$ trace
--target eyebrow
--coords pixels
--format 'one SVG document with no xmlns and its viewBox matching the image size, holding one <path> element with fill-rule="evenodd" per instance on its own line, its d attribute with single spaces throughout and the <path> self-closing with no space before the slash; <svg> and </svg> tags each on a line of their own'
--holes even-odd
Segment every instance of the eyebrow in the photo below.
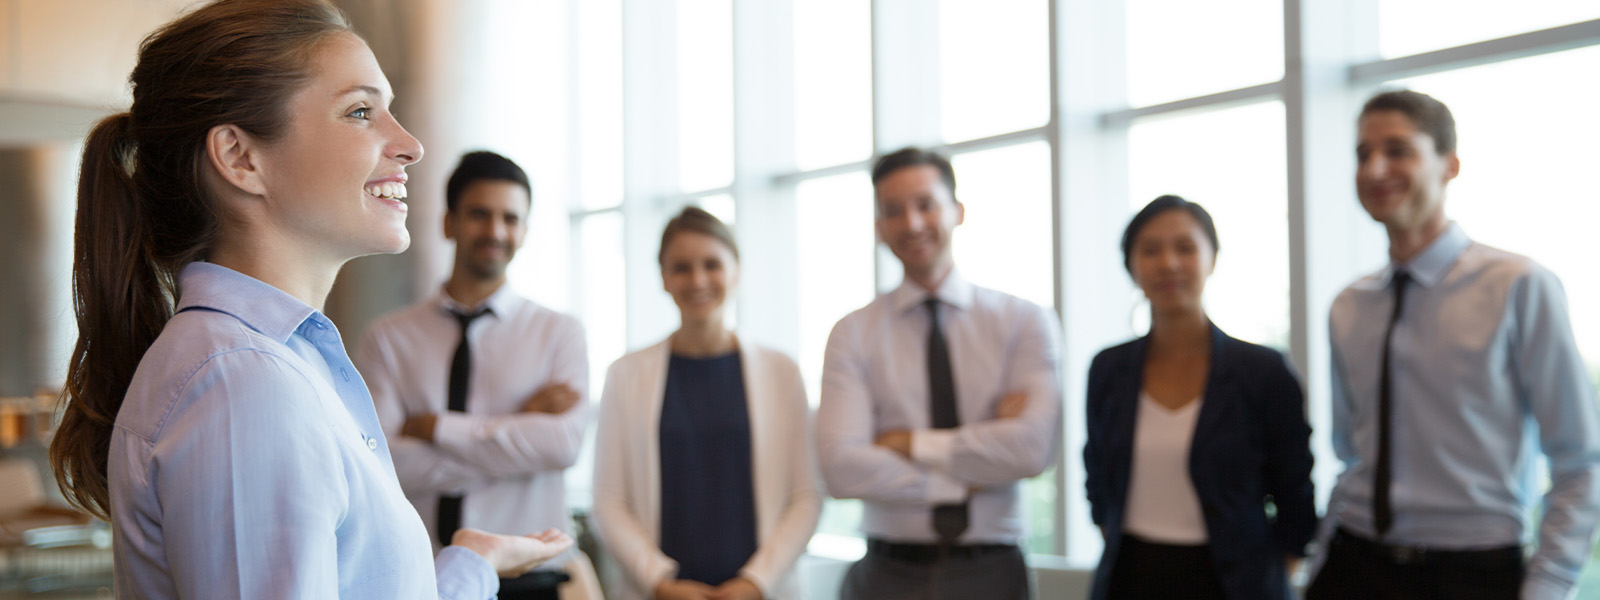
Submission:
<svg viewBox="0 0 1600 600">
<path fill-rule="evenodd" d="M 340 97 L 359 92 L 366 93 L 379 98 L 385 98 L 384 93 L 376 87 L 368 85 L 355 85 L 340 91 L 334 97 Z"/>
</svg>

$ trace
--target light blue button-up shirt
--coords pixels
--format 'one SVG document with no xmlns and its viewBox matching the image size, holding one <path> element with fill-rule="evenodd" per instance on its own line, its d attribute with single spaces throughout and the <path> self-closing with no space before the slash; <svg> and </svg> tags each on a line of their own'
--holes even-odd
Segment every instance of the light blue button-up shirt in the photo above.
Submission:
<svg viewBox="0 0 1600 600">
<path fill-rule="evenodd" d="M 1473 242 L 1453 223 L 1444 234 L 1405 265 L 1392 265 L 1351 285 L 1334 301 L 1330 318 L 1333 361 L 1332 434 L 1334 448 L 1346 467 L 1332 492 L 1329 511 L 1338 524 L 1362 536 L 1373 537 L 1372 494 L 1378 435 L 1378 400 L 1383 338 L 1393 306 L 1393 273 L 1403 267 L 1412 277 L 1392 340 L 1393 524 L 1386 543 L 1448 549 L 1475 549 L 1523 545 L 1536 484 L 1535 458 L 1540 451 L 1547 457 L 1551 481 L 1521 597 L 1525 600 L 1566 598 L 1593 545 L 1600 504 L 1600 420 L 1594 391 L 1574 342 L 1563 289 L 1556 276 L 1527 258 Z"/>
<path fill-rule="evenodd" d="M 434 558 L 419 516 L 403 496 L 367 389 L 346 354 L 337 329 L 323 314 L 279 289 L 227 268 L 196 262 L 182 270 L 179 309 L 141 361 L 116 420 L 108 455 L 117 596 L 121 598 L 285 599 L 294 598 L 483 600 L 494 596 L 499 585 L 490 563 L 468 550 L 451 546 Z"/>
</svg>

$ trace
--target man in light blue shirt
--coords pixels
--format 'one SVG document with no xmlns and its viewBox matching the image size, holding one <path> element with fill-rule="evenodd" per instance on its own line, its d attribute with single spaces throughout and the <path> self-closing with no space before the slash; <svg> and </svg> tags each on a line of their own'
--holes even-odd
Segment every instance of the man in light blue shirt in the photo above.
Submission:
<svg viewBox="0 0 1600 600">
<path fill-rule="evenodd" d="M 1366 103 L 1359 121 L 1357 188 L 1363 208 L 1388 230 L 1390 265 L 1352 284 L 1337 297 L 1331 311 L 1333 445 L 1345 466 L 1330 497 L 1327 544 L 1321 567 L 1306 593 L 1308 598 L 1486 598 L 1559 599 L 1568 597 L 1592 546 L 1600 504 L 1600 424 L 1593 388 L 1574 341 L 1559 278 L 1529 259 L 1474 242 L 1444 214 L 1445 187 L 1459 172 L 1453 119 L 1445 105 L 1424 94 L 1398 90 L 1377 95 Z M 1531 558 L 1524 559 L 1532 495 L 1538 490 L 1534 464 L 1538 452 L 1548 460 L 1550 487 L 1544 496 Z"/>
</svg>

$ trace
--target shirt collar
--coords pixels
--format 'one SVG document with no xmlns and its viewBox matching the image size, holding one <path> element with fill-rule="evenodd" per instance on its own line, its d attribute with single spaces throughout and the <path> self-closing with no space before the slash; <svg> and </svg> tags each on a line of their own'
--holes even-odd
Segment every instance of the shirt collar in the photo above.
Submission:
<svg viewBox="0 0 1600 600">
<path fill-rule="evenodd" d="M 223 266 L 205 262 L 193 262 L 183 268 L 179 276 L 180 297 L 177 306 L 178 311 L 194 308 L 207 309 L 229 314 L 253 329 L 281 343 L 286 343 L 307 319 L 318 317 L 320 321 L 325 321 L 320 312 L 284 291 L 262 281 Z"/>
<path fill-rule="evenodd" d="M 1420 253 L 1404 264 L 1391 263 L 1383 279 L 1385 284 L 1392 280 L 1397 269 L 1404 268 L 1410 275 L 1412 281 L 1423 287 L 1431 287 L 1443 279 L 1449 269 L 1472 242 L 1458 223 L 1451 222 L 1444 233 Z"/>
<path fill-rule="evenodd" d="M 972 304 L 974 296 L 974 286 L 963 277 L 958 269 L 952 268 L 935 292 L 931 294 L 909 279 L 905 279 L 891 294 L 892 305 L 898 312 L 904 312 L 920 305 L 929 298 L 938 298 L 941 302 L 965 310 Z"/>
<path fill-rule="evenodd" d="M 484 300 L 473 306 L 468 306 L 457 301 L 449 295 L 445 288 L 445 284 L 441 284 L 436 301 L 441 308 L 452 313 L 470 315 L 486 310 L 496 318 L 510 313 L 514 307 L 513 305 L 519 298 L 510 288 L 509 282 L 502 284 Z"/>
</svg>

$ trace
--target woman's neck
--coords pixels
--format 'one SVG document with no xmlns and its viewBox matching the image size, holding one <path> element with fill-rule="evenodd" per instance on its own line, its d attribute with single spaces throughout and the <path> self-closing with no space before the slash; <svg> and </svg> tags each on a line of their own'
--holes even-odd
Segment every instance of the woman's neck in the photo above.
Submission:
<svg viewBox="0 0 1600 600">
<path fill-rule="evenodd" d="M 1196 308 L 1192 310 L 1158 311 L 1152 310 L 1152 324 L 1150 332 L 1149 356 L 1170 357 L 1203 354 L 1208 353 L 1210 348 L 1210 329 L 1209 322 L 1203 310 Z"/>
<path fill-rule="evenodd" d="M 735 350 L 738 346 L 736 335 L 722 324 L 719 313 L 716 318 L 695 322 L 686 322 L 670 337 L 670 347 L 674 354 L 693 357 L 704 357 L 725 355 Z"/>
<path fill-rule="evenodd" d="M 221 241 L 211 250 L 208 261 L 252 277 L 287 293 L 319 311 L 323 310 L 327 297 L 344 261 L 337 261 L 285 251 L 273 245 L 242 240 L 233 242 Z"/>
</svg>

